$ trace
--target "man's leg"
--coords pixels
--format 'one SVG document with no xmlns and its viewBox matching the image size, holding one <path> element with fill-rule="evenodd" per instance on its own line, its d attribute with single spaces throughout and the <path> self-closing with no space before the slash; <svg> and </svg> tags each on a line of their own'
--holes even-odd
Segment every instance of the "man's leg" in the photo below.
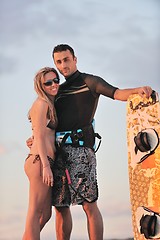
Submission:
<svg viewBox="0 0 160 240">
<path fill-rule="evenodd" d="M 88 231 L 89 237 L 90 240 L 103 240 L 103 220 L 100 212 L 97 205 L 97 202 L 90 203 L 86 202 L 84 202 L 83 205 L 83 210 L 85 211 L 87 218 Z"/>
<path fill-rule="evenodd" d="M 57 240 L 69 240 L 70 238 L 72 227 L 72 219 L 71 215 L 70 208 L 66 207 L 55 207 L 56 217 L 56 232 Z"/>
</svg>

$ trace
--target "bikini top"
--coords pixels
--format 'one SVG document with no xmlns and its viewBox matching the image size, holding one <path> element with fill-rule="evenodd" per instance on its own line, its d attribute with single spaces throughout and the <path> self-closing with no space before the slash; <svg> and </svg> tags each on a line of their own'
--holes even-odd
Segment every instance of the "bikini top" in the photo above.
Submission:
<svg viewBox="0 0 160 240">
<path fill-rule="evenodd" d="M 51 130 L 55 130 L 57 126 L 57 121 L 53 121 L 49 119 L 47 119 L 47 123 L 46 127 L 50 128 Z M 32 122 L 30 117 L 29 116 L 29 121 Z M 32 129 L 33 131 L 33 128 Z"/>
<path fill-rule="evenodd" d="M 49 112 L 47 112 L 47 117 L 46 115 L 47 119 L 47 122 L 46 127 L 50 128 L 51 130 L 55 130 L 57 128 L 58 122 L 56 116 L 55 117 L 54 121 L 50 119 L 49 118 Z M 28 118 L 31 123 L 32 121 L 31 120 L 30 111 L 28 114 Z M 33 131 L 33 128 L 32 129 Z"/>
<path fill-rule="evenodd" d="M 53 130 L 55 130 L 57 126 L 57 122 L 55 121 L 53 121 L 49 119 L 47 121 L 47 127 Z"/>
</svg>

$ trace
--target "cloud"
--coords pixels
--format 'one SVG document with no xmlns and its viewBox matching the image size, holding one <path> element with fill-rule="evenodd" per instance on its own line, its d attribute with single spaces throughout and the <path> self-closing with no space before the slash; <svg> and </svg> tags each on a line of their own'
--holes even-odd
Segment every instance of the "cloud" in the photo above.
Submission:
<svg viewBox="0 0 160 240">
<path fill-rule="evenodd" d="M 0 54 L 0 75 L 6 74 L 9 70 L 10 73 L 13 73 L 16 65 L 14 57 L 11 57 L 7 56 L 4 52 Z"/>
<path fill-rule="evenodd" d="M 123 201 L 119 199 L 118 201 L 113 199 L 110 199 L 110 201 L 107 201 L 107 203 L 102 205 L 101 208 L 101 212 L 102 212 L 104 217 L 108 217 L 115 218 L 118 216 L 120 217 L 121 216 L 126 216 L 130 217 L 131 215 L 130 204 L 125 200 L 123 200 Z"/>
<path fill-rule="evenodd" d="M 125 0 L 121 4 L 106 2 L 99 4 L 95 1 L 84 0 L 80 2 L 76 0 L 74 3 L 69 0 L 68 4 L 64 7 L 63 2 L 55 1 L 54 4 L 51 2 L 37 1 L 17 0 L 12 3 L 8 1 L 3 1 L 1 12 L 1 17 L 2 21 L 0 21 L 2 31 L 1 46 L 3 45 L 0 69 L 6 72 L 7 66 L 11 66 L 12 70 L 15 66 L 18 67 L 17 55 L 19 50 L 23 55 L 23 45 L 25 55 L 25 44 L 42 46 L 45 41 L 45 35 L 51 41 L 55 43 L 59 43 L 59 41 L 73 43 L 76 47 L 75 51 L 79 52 L 79 47 L 83 48 L 83 52 L 89 57 L 88 60 L 92 65 L 97 65 L 97 59 L 106 59 L 102 61 L 99 67 L 106 76 L 106 71 L 114 78 L 118 78 L 118 81 L 128 81 L 132 83 L 136 77 L 138 82 L 138 75 L 142 75 L 146 73 L 146 78 L 149 72 L 149 79 L 157 79 L 159 72 L 156 67 L 158 60 L 156 53 L 157 49 L 156 41 L 158 42 L 156 30 L 156 26 L 158 26 L 158 22 L 153 14 L 157 5 L 151 4 L 153 11 L 150 12 L 146 10 L 146 15 L 141 12 L 143 4 L 138 2 L 138 8 L 135 2 L 131 8 Z M 152 59 L 148 58 L 147 54 L 154 57 Z M 149 1 L 146 6 L 150 7 Z M 125 10 L 129 7 L 130 11 Z"/>
<path fill-rule="evenodd" d="M 9 213 L 4 215 L 2 212 L 2 208 L 1 210 L 0 223 L 0 240 L 16 240 L 21 238 L 23 229 L 24 229 L 25 219 L 26 215 L 25 217 L 24 211 L 22 212 L 20 208 L 18 211 L 13 209 Z"/>
<path fill-rule="evenodd" d="M 126 45 L 123 46 L 120 50 L 115 52 L 113 51 L 112 55 L 110 58 L 110 62 L 108 66 L 110 70 L 114 75 L 120 84 L 126 84 L 126 80 L 128 85 L 129 84 L 130 84 L 134 86 L 136 80 L 137 84 L 145 84 L 149 82 L 156 85 L 156 86 L 158 90 L 158 84 L 160 71 L 159 68 L 160 61 L 158 57 L 160 46 L 156 46 L 156 41 L 150 41 L 149 39 L 141 38 L 142 39 L 138 41 L 138 40 L 134 42 L 132 41 Z"/>
<path fill-rule="evenodd" d="M 24 41 L 28 40 L 28 38 L 37 38 L 43 34 L 48 34 L 48 36 L 61 35 L 68 35 L 72 33 L 76 34 L 79 28 L 75 27 L 80 23 L 83 25 L 82 19 L 85 23 L 85 18 L 83 14 L 79 10 L 73 2 L 72 6 L 72 10 L 74 7 L 75 11 L 71 11 L 70 7 L 68 4 L 64 7 L 63 2 L 55 1 L 54 4 L 49 1 L 47 5 L 45 1 L 29 1 L 23 0 L 21 1 L 17 0 L 13 2 L 5 1 L 4 0 L 1 9 L 1 27 L 3 34 L 1 40 L 5 45 L 11 44 L 16 46 L 20 44 Z"/>
<path fill-rule="evenodd" d="M 26 147 L 24 143 L 21 144 L 20 142 L 16 141 L 9 141 L 8 139 L 7 144 L 4 140 L 3 144 L 1 141 L 0 146 L 0 156 L 9 156 L 11 154 L 19 153 L 20 154 L 25 152 L 23 151 L 26 151 L 25 147 Z"/>
<path fill-rule="evenodd" d="M 0 155 L 2 155 L 6 153 L 6 149 L 4 145 L 0 144 Z"/>
</svg>

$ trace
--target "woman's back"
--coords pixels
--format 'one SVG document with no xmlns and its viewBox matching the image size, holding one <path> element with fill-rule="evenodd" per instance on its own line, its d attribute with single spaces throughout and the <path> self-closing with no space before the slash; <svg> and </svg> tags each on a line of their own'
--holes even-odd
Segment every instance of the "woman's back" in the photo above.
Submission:
<svg viewBox="0 0 160 240">
<path fill-rule="evenodd" d="M 56 122 L 52 121 L 47 117 L 48 105 L 43 99 L 37 98 L 33 104 L 29 112 L 29 116 L 31 121 L 32 127 L 32 134 L 34 138 L 33 144 L 30 150 L 30 153 L 36 155 L 34 154 L 39 154 L 39 147 L 37 147 L 42 145 L 40 144 L 44 144 L 46 145 L 42 147 L 46 149 L 46 154 L 51 157 L 53 158 L 55 150 L 55 134 Z M 42 139 L 43 139 L 43 143 L 39 140 Z"/>
</svg>

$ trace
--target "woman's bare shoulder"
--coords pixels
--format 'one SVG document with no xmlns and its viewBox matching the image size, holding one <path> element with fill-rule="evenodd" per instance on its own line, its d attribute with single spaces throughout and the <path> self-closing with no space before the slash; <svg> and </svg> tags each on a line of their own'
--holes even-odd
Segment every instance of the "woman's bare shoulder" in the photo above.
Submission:
<svg viewBox="0 0 160 240">
<path fill-rule="evenodd" d="M 36 111 L 37 113 L 37 111 L 46 110 L 46 112 L 48 108 L 48 104 L 45 100 L 38 97 L 33 103 L 31 107 L 29 113 L 30 111 L 30 115 L 31 114 Z"/>
</svg>

